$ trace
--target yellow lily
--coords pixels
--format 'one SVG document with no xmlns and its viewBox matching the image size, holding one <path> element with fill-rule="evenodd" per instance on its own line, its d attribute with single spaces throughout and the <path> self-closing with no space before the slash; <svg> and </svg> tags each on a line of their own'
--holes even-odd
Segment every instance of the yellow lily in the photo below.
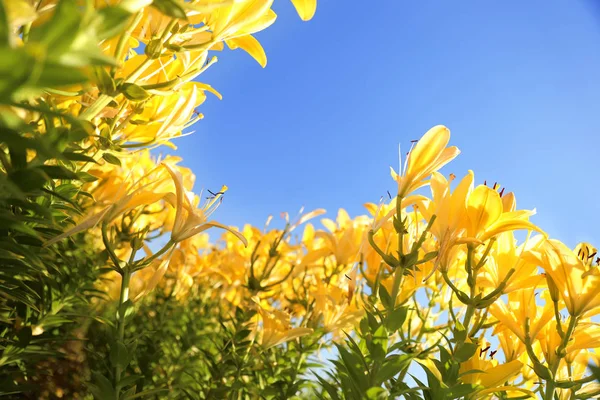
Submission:
<svg viewBox="0 0 600 400">
<path fill-rule="evenodd" d="M 163 176 L 155 180 L 145 183 L 135 182 L 132 186 L 133 189 L 127 194 L 110 204 L 104 207 L 98 212 L 93 213 L 85 218 L 72 228 L 46 242 L 44 246 L 48 246 L 74 234 L 85 231 L 103 222 L 110 222 L 119 216 L 123 215 L 136 208 L 153 204 L 167 197 L 169 186 Z M 147 173 L 151 175 L 156 171 L 154 170 Z M 121 195 L 118 192 L 116 196 Z"/>
<path fill-rule="evenodd" d="M 175 185 L 176 193 L 175 200 L 171 194 L 165 199 L 175 206 L 176 212 L 175 219 L 171 234 L 171 239 L 175 242 L 179 242 L 206 230 L 211 227 L 218 227 L 228 231 L 233 234 L 247 246 L 247 240 L 241 233 L 234 229 L 214 221 L 208 221 L 208 217 L 215 211 L 219 204 L 219 200 L 228 187 L 223 186 L 219 192 L 205 203 L 203 207 L 199 209 L 194 206 L 190 200 L 189 193 L 185 190 L 182 180 L 182 175 L 167 164 L 161 164 L 165 167 L 171 176 Z"/>
<path fill-rule="evenodd" d="M 543 308 L 536 306 L 535 292 L 537 288 L 531 287 L 514 291 L 508 294 L 508 304 L 500 299 L 491 305 L 489 309 L 490 313 L 501 323 L 495 327 L 494 334 L 507 329 L 511 331 L 524 343 L 526 342 L 525 324 L 529 322 L 529 334 L 532 340 L 535 341 L 544 327 L 554 316 L 554 311 L 551 300 L 548 297 Z"/>
<path fill-rule="evenodd" d="M 425 203 L 425 207 L 422 207 L 422 212 L 426 220 L 430 221 L 434 214 L 436 218 L 430 232 L 435 236 L 439 243 L 439 253 L 435 263 L 435 269 L 440 263 L 443 269 L 447 268 L 449 252 L 452 247 L 457 244 L 459 239 L 463 237 L 466 230 L 462 225 L 462 221 L 466 218 L 466 204 L 469 193 L 472 191 L 474 176 L 470 170 L 457 186 L 453 192 L 450 191 L 450 182 L 441 174 L 437 172 L 432 173 L 430 184 L 432 194 L 432 198 L 431 202 Z"/>
<path fill-rule="evenodd" d="M 291 328 L 290 315 L 284 312 L 275 309 L 271 310 L 267 310 L 260 305 L 260 300 L 254 298 L 253 301 L 257 304 L 257 308 L 262 321 L 262 326 L 259 328 L 262 333 L 260 341 L 261 346 L 266 349 L 276 346 L 283 343 L 312 333 L 313 329 L 300 327 L 296 328 Z"/>
<path fill-rule="evenodd" d="M 513 273 L 504 288 L 503 293 L 508 293 L 514 290 L 529 287 L 536 287 L 544 280 L 544 276 L 537 273 L 538 267 L 536 263 L 531 261 L 527 254 L 531 249 L 539 245 L 540 241 L 535 238 L 526 240 L 526 242 L 517 247 L 513 231 L 506 231 L 497 235 L 491 251 L 491 257 L 488 257 L 477 277 L 478 286 L 485 287 L 493 289 L 501 285 L 509 273 Z"/>
<path fill-rule="evenodd" d="M 568 247 L 558 240 L 551 239 L 545 240 L 538 250 L 530 252 L 532 256 L 553 280 L 563 300 L 570 315 L 574 317 L 578 317 L 595 308 L 600 306 L 600 275 L 597 268 L 588 269 L 586 264 L 572 251 Z"/>
<path fill-rule="evenodd" d="M 513 211 L 505 212 L 503 202 L 498 192 L 494 189 L 483 185 L 479 185 L 470 194 L 467 201 L 467 238 L 474 239 L 483 242 L 503 232 L 522 229 L 539 231 L 543 233 L 540 228 L 528 221 L 528 217 L 535 214 L 535 210 L 531 211 L 525 210 Z"/>
<path fill-rule="evenodd" d="M 438 170 L 457 156 L 460 152 L 456 146 L 446 147 L 450 138 L 450 131 L 444 126 L 438 125 L 426 132 L 409 153 L 406 163 L 406 167 L 404 173 L 399 175 L 391 168 L 392 177 L 398 182 L 398 196 L 403 197 L 415 190 L 429 183 L 424 181 L 431 173 Z"/>
<path fill-rule="evenodd" d="M 499 364 L 494 360 L 487 359 L 481 356 L 482 351 L 477 351 L 470 359 L 460 365 L 459 373 L 463 374 L 469 371 L 483 371 L 481 372 L 475 372 L 463 375 L 461 379 L 463 382 L 479 386 L 481 389 L 472 394 L 470 398 L 477 399 L 485 398 L 493 393 L 502 391 L 507 392 L 519 391 L 528 394 L 532 397 L 536 396 L 531 392 L 512 386 L 507 386 L 504 384 L 517 376 L 520 372 L 523 365 L 520 361 L 514 360 L 503 364 Z"/>
</svg>

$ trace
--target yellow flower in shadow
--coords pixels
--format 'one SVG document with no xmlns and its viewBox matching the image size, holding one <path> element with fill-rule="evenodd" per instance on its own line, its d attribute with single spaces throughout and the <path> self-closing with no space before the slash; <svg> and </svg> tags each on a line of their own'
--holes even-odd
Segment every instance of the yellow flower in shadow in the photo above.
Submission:
<svg viewBox="0 0 600 400">
<path fill-rule="evenodd" d="M 262 323 L 258 325 L 258 329 L 261 333 L 260 343 L 263 348 L 267 349 L 283 343 L 312 333 L 313 329 L 300 327 L 296 328 L 292 328 L 290 315 L 282 311 L 274 309 L 270 310 L 265 309 L 260 304 L 260 300 L 254 298 L 253 300 L 257 305 L 258 312 Z"/>
</svg>

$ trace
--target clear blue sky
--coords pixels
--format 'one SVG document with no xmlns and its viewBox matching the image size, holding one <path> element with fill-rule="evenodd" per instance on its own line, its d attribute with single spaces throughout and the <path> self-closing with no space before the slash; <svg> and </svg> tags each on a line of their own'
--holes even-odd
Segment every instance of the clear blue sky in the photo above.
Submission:
<svg viewBox="0 0 600 400">
<path fill-rule="evenodd" d="M 473 168 L 478 183 L 498 181 L 516 194 L 519 208 L 538 208 L 534 221 L 570 246 L 583 239 L 600 244 L 599 158 L 600 126 L 600 8 L 594 0 L 466 1 L 382 1 L 372 2 L 320 0 L 315 18 L 306 24 L 299 20 L 288 0 L 276 0 L 274 8 L 279 17 L 274 26 L 257 35 L 268 55 L 268 65 L 264 70 L 242 50 L 218 52 L 219 62 L 200 78 L 224 94 L 222 102 L 212 97 L 199 109 L 206 117 L 194 126 L 195 134 L 176 141 L 185 166 L 191 167 L 197 176 L 196 190 L 227 185 L 231 188 L 214 219 L 238 227 L 247 222 L 262 226 L 268 215 L 288 211 L 293 215 L 303 204 L 308 209 L 324 207 L 333 218 L 341 206 L 353 216 L 365 213 L 362 203 L 377 200 L 395 186 L 389 175 L 389 165 L 397 166 L 398 142 L 406 149 L 432 125 L 445 124 L 452 130 L 452 141 L 463 153 L 443 171 L 461 176 Z"/>
</svg>

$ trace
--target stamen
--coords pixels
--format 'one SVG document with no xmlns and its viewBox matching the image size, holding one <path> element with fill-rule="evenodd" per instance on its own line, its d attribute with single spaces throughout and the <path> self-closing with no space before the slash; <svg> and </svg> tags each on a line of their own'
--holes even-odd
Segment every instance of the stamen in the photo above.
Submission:
<svg viewBox="0 0 600 400">
<path fill-rule="evenodd" d="M 491 345 L 489 345 L 485 348 L 480 350 L 480 352 L 479 356 L 481 357 L 483 353 L 484 353 L 488 350 L 490 349 Z"/>
</svg>

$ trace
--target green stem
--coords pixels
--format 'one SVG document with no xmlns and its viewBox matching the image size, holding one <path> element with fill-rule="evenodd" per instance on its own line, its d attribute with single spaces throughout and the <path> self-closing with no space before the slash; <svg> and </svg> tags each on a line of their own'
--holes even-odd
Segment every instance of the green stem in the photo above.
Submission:
<svg viewBox="0 0 600 400">
<path fill-rule="evenodd" d="M 169 240 L 159 251 L 153 254 L 147 258 L 143 260 L 143 266 L 147 266 L 148 265 L 157 258 L 164 254 L 165 253 L 175 245 L 175 243 L 173 240 Z"/>
<path fill-rule="evenodd" d="M 131 36 L 133 31 L 140 21 L 143 16 L 143 12 L 139 12 L 134 18 L 128 28 L 121 36 L 118 43 L 114 54 L 117 61 L 119 64 L 125 55 L 124 54 L 125 45 Z M 115 66 L 111 68 L 111 75 L 114 77 L 118 68 Z"/>
<path fill-rule="evenodd" d="M 90 121 L 98 115 L 113 99 L 112 97 L 105 94 L 101 94 L 95 102 L 89 107 L 80 115 L 80 119 L 87 120 L 85 121 Z"/>
<path fill-rule="evenodd" d="M 404 225 L 402 222 L 402 202 L 402 196 L 398 195 L 396 199 L 396 217 L 400 223 L 402 223 L 402 229 L 403 228 L 404 230 Z M 398 234 L 398 252 L 400 256 L 403 255 L 403 241 L 404 231 L 397 232 Z"/>
<path fill-rule="evenodd" d="M 557 326 L 557 330 L 561 338 L 564 338 L 564 333 L 562 328 L 562 324 L 559 310 L 559 306 L 558 301 L 553 301 L 554 308 L 554 312 Z"/>
<path fill-rule="evenodd" d="M 392 305 L 391 310 L 394 310 L 396 306 L 396 303 L 399 292 L 402 282 L 404 274 L 404 269 L 401 267 L 394 269 L 394 279 L 392 289 L 391 297 L 392 301 Z"/>
<path fill-rule="evenodd" d="M 107 230 L 109 226 L 103 222 L 101 231 L 102 235 L 103 243 L 114 265 L 114 269 L 118 272 L 122 274 L 123 272 L 121 266 L 121 261 L 113 250 L 111 243 L 109 239 Z"/>
<path fill-rule="evenodd" d="M 553 400 L 556 387 L 555 383 L 554 378 L 559 367 L 561 359 L 566 355 L 566 348 L 570 339 L 570 338 L 574 331 L 578 321 L 576 317 L 571 316 L 569 319 L 569 325 L 561 343 L 556 350 L 557 357 L 553 364 L 550 367 L 552 375 L 551 379 L 547 381 L 546 386 L 545 400 Z"/>
<path fill-rule="evenodd" d="M 120 291 L 120 296 L 118 306 L 118 326 L 117 330 L 118 338 L 118 343 L 122 343 L 124 339 L 125 323 L 125 316 L 122 312 L 121 307 L 129 298 L 129 285 L 131 273 L 128 265 L 123 270 L 121 286 Z M 122 373 L 122 369 L 120 365 L 116 365 L 115 368 L 114 382 L 115 386 L 120 382 Z M 119 395 L 117 391 L 117 400 L 118 400 Z"/>
</svg>

